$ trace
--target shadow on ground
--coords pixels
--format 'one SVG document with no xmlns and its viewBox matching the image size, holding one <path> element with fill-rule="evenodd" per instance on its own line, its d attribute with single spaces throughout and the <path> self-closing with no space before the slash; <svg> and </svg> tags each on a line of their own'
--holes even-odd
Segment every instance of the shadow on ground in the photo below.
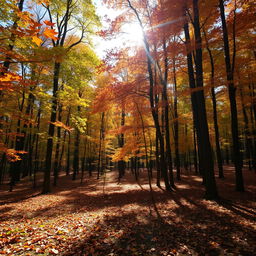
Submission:
<svg viewBox="0 0 256 256">
<path fill-rule="evenodd" d="M 22 196 L 22 186 L 18 186 L 17 191 L 12 193 L 12 197 L 2 195 L 3 201 L 0 207 L 2 224 L 14 221 L 18 223 L 27 223 L 28 220 L 37 223 L 37 219 L 44 222 L 58 222 L 58 218 L 65 218 L 66 214 L 71 218 L 70 227 L 73 233 L 67 234 L 70 238 L 64 241 L 58 240 L 55 246 L 59 248 L 61 255 L 123 255 L 197 255 L 252 255 L 256 249 L 254 241 L 255 235 L 255 174 L 251 172 L 246 172 L 245 181 L 247 185 L 247 191 L 243 193 L 235 192 L 233 183 L 234 169 L 226 169 L 226 179 L 217 179 L 219 191 L 222 197 L 219 202 L 212 202 L 203 200 L 204 188 L 201 183 L 201 178 L 190 173 L 183 174 L 182 181 L 177 182 L 177 189 L 172 192 L 167 192 L 154 186 L 154 197 L 157 208 L 161 216 L 157 218 L 151 199 L 146 177 L 146 173 L 142 172 L 139 186 L 135 181 L 133 177 L 129 172 L 121 182 L 117 184 L 117 176 L 115 172 L 108 173 L 106 179 L 98 180 L 94 177 L 87 179 L 81 185 L 79 180 L 70 183 L 70 177 L 60 177 L 59 184 L 49 195 L 36 195 L 35 191 L 25 188 L 26 193 Z M 76 235 L 76 224 L 71 222 L 73 217 L 79 219 L 92 217 L 92 225 L 88 225 L 84 233 L 77 240 L 71 236 Z M 100 216 L 96 222 L 93 216 L 89 217 L 89 213 L 96 213 Z"/>
</svg>

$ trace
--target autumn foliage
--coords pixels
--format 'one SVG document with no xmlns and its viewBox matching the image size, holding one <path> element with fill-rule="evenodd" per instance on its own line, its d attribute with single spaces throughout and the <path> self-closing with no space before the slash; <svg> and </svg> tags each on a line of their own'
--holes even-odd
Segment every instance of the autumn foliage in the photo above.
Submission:
<svg viewBox="0 0 256 256">
<path fill-rule="evenodd" d="M 256 5 L 254 0 L 106 0 L 102 1 L 76 0 L 0 0 L 0 177 L 1 195 L 0 254 L 7 255 L 228 255 L 252 255 L 255 250 L 253 231 L 255 208 L 254 198 L 256 162 L 256 72 L 255 20 Z"/>
</svg>

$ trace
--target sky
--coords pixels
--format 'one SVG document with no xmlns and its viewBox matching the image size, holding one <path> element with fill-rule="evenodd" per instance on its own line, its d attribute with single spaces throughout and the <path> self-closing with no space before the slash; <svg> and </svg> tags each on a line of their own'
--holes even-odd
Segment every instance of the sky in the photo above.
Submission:
<svg viewBox="0 0 256 256">
<path fill-rule="evenodd" d="M 99 57 L 104 58 L 106 54 L 106 52 L 114 48 L 119 48 L 127 46 L 131 46 L 135 47 L 143 45 L 142 44 L 142 34 L 139 25 L 135 23 L 130 23 L 132 24 L 125 24 L 123 27 L 123 33 L 114 38 L 110 40 L 103 39 L 98 37 L 95 40 L 96 51 Z M 97 14 L 101 17 L 103 28 L 104 29 L 108 28 L 107 27 L 104 17 L 106 17 L 112 20 L 116 17 L 116 16 L 121 14 L 121 12 L 113 9 L 108 8 L 103 4 L 101 0 L 95 0 L 95 5 L 97 9 Z"/>
</svg>

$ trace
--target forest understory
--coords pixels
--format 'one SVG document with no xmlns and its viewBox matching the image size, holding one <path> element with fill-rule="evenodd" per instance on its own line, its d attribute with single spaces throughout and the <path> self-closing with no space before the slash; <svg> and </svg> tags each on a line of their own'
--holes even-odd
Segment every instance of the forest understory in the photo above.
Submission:
<svg viewBox="0 0 256 256">
<path fill-rule="evenodd" d="M 50 194 L 44 195 L 40 194 L 41 188 L 39 183 L 37 190 L 32 189 L 30 180 L 24 180 L 16 186 L 13 192 L 7 192 L 8 185 L 2 187 L 0 202 L 0 254 L 5 255 L 105 255 L 113 256 L 120 255 L 244 255 L 252 256 L 256 252 L 255 235 L 255 213 L 256 205 L 255 172 L 244 170 L 246 192 L 235 192 L 233 167 L 225 166 L 225 179 L 216 179 L 221 197 L 218 202 L 203 200 L 204 187 L 201 183 L 201 178 L 190 172 L 183 173 L 181 181 L 177 181 L 175 191 L 167 192 L 155 186 L 155 181 L 153 180 L 153 195 L 156 203 L 155 208 L 152 202 L 148 185 L 146 169 L 140 173 L 139 183 L 136 182 L 134 176 L 127 170 L 124 178 L 118 183 L 117 172 L 113 171 L 108 173 L 97 180 L 96 175 L 90 178 L 86 176 L 82 185 L 79 179 L 70 183 L 70 177 L 60 176 L 60 185 L 54 188 Z"/>
</svg>

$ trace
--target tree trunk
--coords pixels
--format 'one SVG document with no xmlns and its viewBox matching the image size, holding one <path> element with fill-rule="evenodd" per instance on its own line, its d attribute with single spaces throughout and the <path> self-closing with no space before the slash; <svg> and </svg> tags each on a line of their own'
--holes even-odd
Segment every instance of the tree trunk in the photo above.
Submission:
<svg viewBox="0 0 256 256">
<path fill-rule="evenodd" d="M 40 103 L 37 115 L 37 125 L 36 129 L 37 131 L 35 141 L 35 154 L 34 161 L 35 163 L 34 168 L 34 173 L 33 186 L 35 189 L 36 185 L 36 175 L 39 169 L 39 134 L 38 134 L 40 130 L 41 113 L 41 101 Z"/>
<path fill-rule="evenodd" d="M 118 179 L 120 183 L 121 178 L 124 176 L 125 172 L 125 161 L 123 160 L 119 160 L 118 163 L 118 168 L 119 174 Z M 121 149 L 124 145 L 124 135 L 125 134 L 121 133 L 118 138 L 119 149 L 120 147 Z M 125 124 L 125 112 L 122 108 L 121 119 L 121 126 L 124 126 Z"/>
<path fill-rule="evenodd" d="M 98 158 L 97 179 L 99 179 L 101 171 L 102 165 L 102 142 L 104 135 L 104 122 L 105 112 L 102 112 L 101 116 L 101 120 L 100 135 L 99 140 L 100 138 L 99 145 Z"/>
<path fill-rule="evenodd" d="M 202 53 L 202 42 L 200 29 L 199 16 L 198 0 L 193 0 L 194 24 L 194 28 L 196 47 L 195 70 L 196 68 L 196 82 L 197 88 L 201 88 L 201 90 L 196 92 L 198 101 L 198 117 L 201 117 L 197 120 L 199 121 L 198 130 L 199 130 L 198 135 L 202 152 L 202 165 L 204 169 L 204 173 L 206 192 L 205 197 L 208 199 L 218 199 L 218 194 L 215 180 L 214 171 L 214 166 L 210 141 L 206 110 L 204 94 L 203 87 L 203 76 Z"/>
<path fill-rule="evenodd" d="M 253 168 L 255 171 L 256 169 L 254 156 L 254 152 L 252 140 L 252 135 L 250 131 L 249 124 L 249 119 L 246 111 L 243 92 L 241 85 L 239 88 L 241 100 L 242 105 L 242 109 L 244 121 L 245 138 L 246 152 L 246 156 L 250 171 Z"/>
<path fill-rule="evenodd" d="M 24 143 L 23 142 L 23 136 L 25 136 L 26 135 L 21 132 L 21 114 L 23 110 L 24 106 L 25 98 L 25 92 L 23 92 L 22 97 L 21 103 L 19 103 L 19 115 L 17 123 L 17 129 L 16 131 L 17 133 L 15 141 L 15 150 L 19 151 L 22 150 L 23 150 Z M 10 192 L 13 190 L 13 186 L 17 183 L 16 182 L 20 180 L 20 175 L 21 159 L 20 161 L 16 161 L 11 163 L 10 166 L 10 175 L 11 177 L 10 182 L 10 186 L 9 190 Z M 21 155 L 20 157 L 22 157 Z"/>
<path fill-rule="evenodd" d="M 73 166 L 73 178 L 71 179 L 75 180 L 77 175 L 79 171 L 79 154 L 80 138 L 80 132 L 79 127 L 76 127 L 76 134 L 74 147 L 74 151 Z M 81 107 L 79 105 L 77 108 L 78 116 L 80 116 Z"/>
<path fill-rule="evenodd" d="M 71 134 L 69 130 L 68 133 L 68 139 L 67 152 L 66 167 L 66 176 L 69 176 L 70 172 L 70 159 L 71 143 Z"/>
<path fill-rule="evenodd" d="M 55 153 L 54 166 L 54 187 L 55 185 L 56 187 L 59 174 L 59 170 L 58 166 L 59 160 L 60 149 L 61 133 L 61 127 L 57 127 L 57 141 Z M 61 104 L 57 104 L 59 105 L 58 117 L 58 121 L 61 122 L 62 120 L 62 108 Z"/>
<path fill-rule="evenodd" d="M 178 112 L 178 105 L 177 88 L 176 69 L 176 62 L 174 57 L 173 59 L 173 73 L 174 91 L 174 120 L 174 140 L 175 152 L 175 156 L 176 174 L 177 180 L 181 180 L 180 169 L 180 161 L 179 144 L 179 122 L 178 117 L 179 119 Z"/>
<path fill-rule="evenodd" d="M 66 139 L 68 131 L 65 129 L 64 133 L 63 138 L 62 146 L 60 156 L 58 162 L 58 173 L 61 170 L 62 166 L 62 161 L 65 149 Z M 64 125 L 69 126 L 70 117 L 71 111 L 71 107 L 69 107 L 67 116 L 66 120 L 66 124 Z M 66 175 L 68 175 L 67 173 L 66 171 Z"/>
<path fill-rule="evenodd" d="M 156 172 L 157 170 L 156 184 L 159 188 L 160 186 L 161 174 L 160 170 L 159 161 L 159 141 L 157 136 L 157 132 L 155 136 L 156 140 L 155 138 L 156 142 L 155 141 L 156 145 L 156 149 L 155 153 L 156 161 Z"/>
<path fill-rule="evenodd" d="M 202 54 L 202 46 L 200 30 L 199 17 L 198 2 L 197 0 L 193 0 L 194 22 L 194 30 L 196 46 L 195 60 L 196 82 L 194 78 L 194 72 L 191 52 L 189 52 L 190 40 L 188 27 L 188 23 L 184 25 L 184 29 L 186 38 L 187 52 L 188 69 L 189 75 L 190 88 L 195 88 L 195 81 L 197 88 L 201 88 L 201 90 L 194 92 L 192 90 L 192 96 L 191 94 L 193 112 L 195 112 L 194 116 L 198 140 L 199 156 L 201 165 L 202 165 L 206 191 L 205 192 L 205 197 L 208 199 L 218 199 L 218 194 L 214 174 L 214 168 L 211 148 L 209 134 L 206 111 L 205 101 L 203 87 L 203 77 Z"/>
<path fill-rule="evenodd" d="M 244 191 L 244 184 L 242 170 L 242 160 L 240 150 L 239 130 L 238 127 L 237 106 L 236 101 L 236 88 L 234 85 L 234 73 L 235 47 L 235 37 L 233 36 L 234 49 L 233 56 L 233 63 L 231 64 L 228 34 L 225 15 L 225 10 L 223 0 L 219 0 L 219 5 L 221 17 L 223 36 L 224 49 L 225 59 L 226 73 L 228 86 L 229 100 L 230 104 L 231 120 L 232 142 L 233 146 L 233 156 L 235 168 L 236 180 L 236 191 Z"/>
<path fill-rule="evenodd" d="M 82 161 L 82 169 L 81 180 L 81 184 L 83 183 L 85 168 L 86 159 L 87 147 L 87 140 L 85 137 L 84 142 L 84 151 Z M 88 129 L 87 130 L 88 132 Z"/>
<path fill-rule="evenodd" d="M 165 137 L 166 155 L 169 172 L 169 177 L 170 185 L 175 188 L 174 181 L 173 173 L 172 154 L 170 141 L 170 137 L 169 118 L 169 104 L 167 92 L 168 71 L 168 62 L 166 45 L 166 41 L 164 40 L 163 40 L 164 60 L 164 75 L 163 92 L 162 92 L 164 104 L 164 110 L 163 108 L 164 114 L 164 121 L 163 126 L 165 129 Z"/>
<path fill-rule="evenodd" d="M 219 178 L 224 178 L 224 174 L 223 171 L 221 150 L 219 140 L 220 142 L 219 129 L 218 124 L 217 105 L 216 97 L 215 92 L 215 69 L 213 56 L 210 48 L 209 47 L 208 42 L 205 31 L 204 32 L 206 44 L 206 47 L 209 55 L 211 66 L 211 94 L 213 109 L 213 117 L 215 133 L 215 139 L 216 151 L 217 159 L 219 174 Z"/>
<path fill-rule="evenodd" d="M 51 114 L 49 127 L 46 151 L 46 158 L 45 167 L 44 178 L 43 189 L 42 193 L 46 193 L 50 192 L 50 181 L 52 158 L 53 143 L 54 131 L 55 127 L 53 123 L 56 122 L 57 102 L 58 83 L 59 79 L 60 67 L 60 63 L 56 62 L 55 61 L 54 68 L 53 91 L 52 102 Z"/>
<path fill-rule="evenodd" d="M 198 162 L 197 151 L 197 147 L 196 132 L 194 124 L 193 127 L 193 137 L 194 153 L 194 165 L 195 173 L 198 174 Z"/>
</svg>

